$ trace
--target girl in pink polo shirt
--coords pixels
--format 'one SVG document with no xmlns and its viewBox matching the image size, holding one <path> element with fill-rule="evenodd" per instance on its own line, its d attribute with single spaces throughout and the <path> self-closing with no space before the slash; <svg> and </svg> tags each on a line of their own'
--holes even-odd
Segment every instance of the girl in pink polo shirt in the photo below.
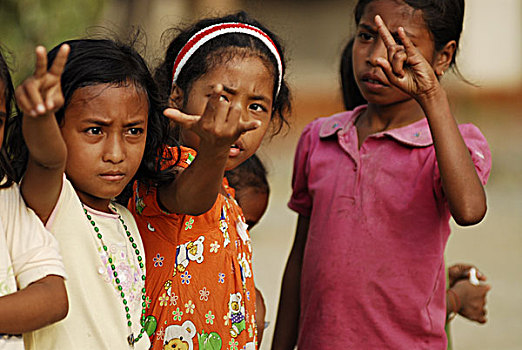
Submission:
<svg viewBox="0 0 522 350">
<path fill-rule="evenodd" d="M 292 349 L 297 344 L 300 349 L 445 349 L 447 340 L 444 331 L 446 316 L 444 250 L 450 232 L 449 221 L 451 216 L 459 225 L 472 225 L 481 221 L 486 211 L 486 199 L 483 187 L 489 174 L 491 164 L 489 146 L 480 131 L 472 124 L 458 125 L 451 113 L 446 95 L 438 81 L 454 63 L 463 22 L 464 0 L 447 0 L 431 1 L 360 0 L 355 7 L 356 34 L 352 53 L 353 81 L 349 88 L 360 92 L 364 105 L 354 102 L 355 109 L 311 122 L 303 132 L 296 153 L 293 181 L 293 193 L 288 206 L 299 214 L 295 241 L 285 270 L 273 349 Z"/>
</svg>

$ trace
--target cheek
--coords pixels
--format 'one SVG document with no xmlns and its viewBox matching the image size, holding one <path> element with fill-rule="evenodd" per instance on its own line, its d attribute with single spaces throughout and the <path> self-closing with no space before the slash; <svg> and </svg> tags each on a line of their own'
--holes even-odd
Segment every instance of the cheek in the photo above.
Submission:
<svg viewBox="0 0 522 350">
<path fill-rule="evenodd" d="M 145 137 L 142 142 L 134 144 L 127 146 L 127 155 L 128 159 L 134 166 L 138 167 L 140 164 L 142 160 L 146 146 Z"/>
<path fill-rule="evenodd" d="M 263 140 L 266 133 L 270 125 L 270 120 L 263 122 L 261 126 L 258 128 L 244 135 L 248 138 L 248 143 L 250 148 L 255 148 L 253 151 L 255 152 L 260 145 Z"/>
</svg>

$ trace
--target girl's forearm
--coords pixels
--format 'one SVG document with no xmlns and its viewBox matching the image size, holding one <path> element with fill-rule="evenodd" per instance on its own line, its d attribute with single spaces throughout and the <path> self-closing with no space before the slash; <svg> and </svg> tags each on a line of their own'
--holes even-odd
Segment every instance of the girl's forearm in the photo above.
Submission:
<svg viewBox="0 0 522 350">
<path fill-rule="evenodd" d="M 225 164 L 228 158 L 229 148 L 216 152 L 216 150 L 208 150 L 204 147 L 200 147 L 197 155 L 195 159 L 188 168 L 183 171 L 171 184 L 159 189 L 159 198 L 162 205 L 170 212 L 179 214 L 196 215 L 200 215 L 211 209 L 221 188 L 224 175 Z"/>
<path fill-rule="evenodd" d="M 24 116 L 23 123 L 23 132 L 26 143 L 29 150 L 29 158 L 26 171 L 21 184 L 21 192 L 26 203 L 39 217 L 45 224 L 57 201 L 61 190 L 63 174 L 65 168 L 67 156 L 67 148 L 57 124 L 54 114 L 48 114 L 48 115 L 35 118 Z"/>
<path fill-rule="evenodd" d="M 422 98 L 419 102 L 425 112 L 430 126 L 443 188 L 452 216 L 459 225 L 471 225 L 480 222 L 486 213 L 486 199 L 484 190 L 475 168 L 468 149 L 461 135 L 454 117 L 451 112 L 445 91 L 440 87 L 429 95 Z"/>
<path fill-rule="evenodd" d="M 54 113 L 48 113 L 47 115 L 34 118 L 26 116 L 23 117 L 23 135 L 28 148 L 31 159 L 42 167 L 51 169 L 64 168 L 67 156 L 67 149 L 54 115 Z"/>
<path fill-rule="evenodd" d="M 63 278 L 55 275 L 49 275 L 31 284 L 24 289 L 11 294 L 0 297 L 0 333 L 13 334 L 20 334 L 38 329 L 63 319 L 67 315 L 68 309 L 68 300 Z"/>
</svg>

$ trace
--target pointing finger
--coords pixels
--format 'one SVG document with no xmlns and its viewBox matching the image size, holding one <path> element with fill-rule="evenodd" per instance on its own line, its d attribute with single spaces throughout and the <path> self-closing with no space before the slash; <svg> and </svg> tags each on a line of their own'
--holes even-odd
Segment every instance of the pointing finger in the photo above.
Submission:
<svg viewBox="0 0 522 350">
<path fill-rule="evenodd" d="M 189 129 L 201 119 L 201 117 L 196 115 L 190 115 L 183 113 L 180 111 L 176 109 L 172 108 L 168 108 L 164 110 L 163 114 L 170 119 L 180 124 L 184 127 Z"/>
<path fill-rule="evenodd" d="M 389 48 L 396 44 L 396 43 L 393 37 L 389 31 L 381 17 L 378 15 L 376 15 L 374 20 L 377 26 L 379 34 L 383 41 L 386 47 Z"/>
<path fill-rule="evenodd" d="M 260 127 L 261 126 L 261 122 L 258 120 L 251 120 L 253 121 L 243 122 L 240 125 L 241 134 L 249 131 L 254 130 Z"/>
</svg>

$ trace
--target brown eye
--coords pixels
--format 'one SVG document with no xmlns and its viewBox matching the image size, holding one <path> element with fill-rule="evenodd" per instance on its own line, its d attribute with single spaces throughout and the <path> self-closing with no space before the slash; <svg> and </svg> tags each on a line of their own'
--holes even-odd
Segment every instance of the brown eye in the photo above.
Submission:
<svg viewBox="0 0 522 350">
<path fill-rule="evenodd" d="M 256 103 L 254 103 L 250 105 L 250 109 L 256 112 L 266 112 L 267 110 L 267 108 L 266 108 L 260 104 Z"/>
<path fill-rule="evenodd" d="M 90 127 L 85 130 L 86 133 L 94 135 L 100 135 L 102 133 L 102 129 L 99 127 Z"/>
<path fill-rule="evenodd" d="M 139 135 L 143 134 L 144 130 L 143 128 L 130 128 L 128 132 L 132 135 Z"/>
<path fill-rule="evenodd" d="M 372 40 L 373 37 L 374 36 L 369 33 L 365 32 L 360 32 L 358 35 L 359 39 L 361 39 L 363 41 L 368 41 Z"/>
</svg>

